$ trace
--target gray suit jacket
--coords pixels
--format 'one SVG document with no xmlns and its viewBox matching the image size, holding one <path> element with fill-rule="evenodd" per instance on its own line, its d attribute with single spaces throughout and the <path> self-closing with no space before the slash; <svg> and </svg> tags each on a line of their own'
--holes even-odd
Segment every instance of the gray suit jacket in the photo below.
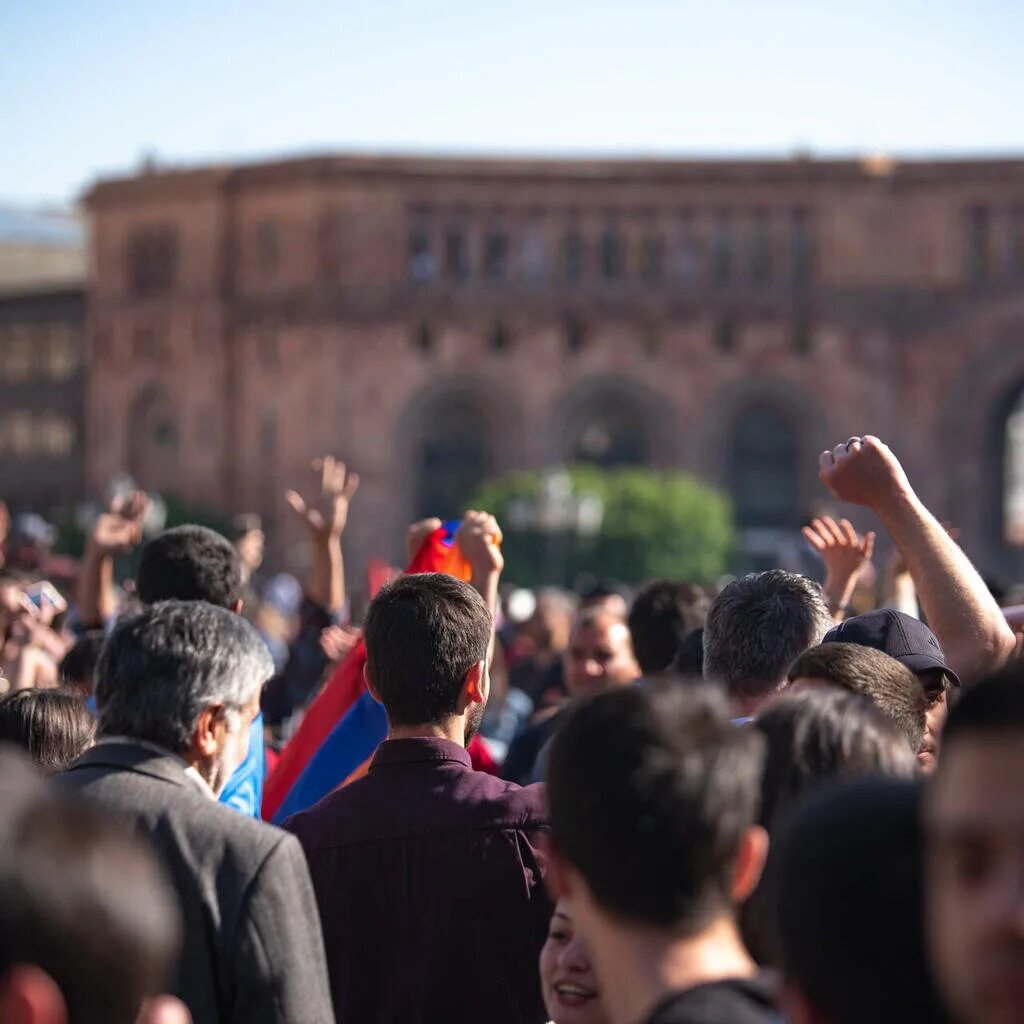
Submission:
<svg viewBox="0 0 1024 1024">
<path fill-rule="evenodd" d="M 175 992 L 190 1008 L 195 1024 L 330 1024 L 334 1021 L 327 976 L 320 921 L 305 857 L 295 836 L 247 817 L 208 798 L 185 773 L 182 761 L 131 742 L 102 743 L 87 752 L 55 781 L 61 789 L 80 792 L 108 809 L 127 817 L 137 830 L 152 840 L 176 889 L 184 923 L 183 946 Z"/>
</svg>

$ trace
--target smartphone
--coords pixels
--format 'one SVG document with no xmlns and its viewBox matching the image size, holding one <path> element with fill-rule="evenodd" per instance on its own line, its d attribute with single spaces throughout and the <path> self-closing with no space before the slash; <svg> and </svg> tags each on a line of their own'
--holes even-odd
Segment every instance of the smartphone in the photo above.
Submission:
<svg viewBox="0 0 1024 1024">
<path fill-rule="evenodd" d="M 26 587 L 24 593 L 26 598 L 36 610 L 41 611 L 45 608 L 51 609 L 57 614 L 61 613 L 67 609 L 67 602 L 55 587 L 47 581 L 42 581 Z"/>
</svg>

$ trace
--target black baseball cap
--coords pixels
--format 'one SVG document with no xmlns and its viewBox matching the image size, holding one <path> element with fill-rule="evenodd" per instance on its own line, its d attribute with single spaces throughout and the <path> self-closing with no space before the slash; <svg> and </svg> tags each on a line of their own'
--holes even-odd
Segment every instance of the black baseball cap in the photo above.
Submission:
<svg viewBox="0 0 1024 1024">
<path fill-rule="evenodd" d="M 959 677 L 948 665 L 940 645 L 933 632 L 917 618 L 893 609 L 880 609 L 851 617 L 829 630 L 822 642 L 847 642 L 873 648 L 889 655 L 916 673 L 937 669 L 944 671 L 953 685 L 960 686 Z"/>
</svg>

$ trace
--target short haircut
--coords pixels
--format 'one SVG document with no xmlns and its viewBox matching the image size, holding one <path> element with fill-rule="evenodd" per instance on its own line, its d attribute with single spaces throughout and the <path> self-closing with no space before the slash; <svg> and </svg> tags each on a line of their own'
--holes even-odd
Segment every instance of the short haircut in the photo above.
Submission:
<svg viewBox="0 0 1024 1024">
<path fill-rule="evenodd" d="M 273 662 L 265 645 L 250 623 L 226 609 L 202 602 L 167 601 L 118 620 L 104 648 L 97 669 L 97 701 L 100 712 L 100 734 L 124 735 L 158 744 L 178 753 L 188 748 L 201 712 L 211 704 L 223 704 L 228 711 L 236 713 L 250 704 L 273 672 Z"/>
<path fill-rule="evenodd" d="M 925 952 L 918 787 L 906 780 L 865 779 L 826 787 L 798 811 L 783 832 L 772 855 L 775 909 L 784 974 L 826 1018 L 840 1024 L 904 1024 L 911 1021 L 941 1022 L 947 1019 L 930 978 Z"/>
<path fill-rule="evenodd" d="M 696 934 L 716 915 L 730 908 L 733 874 L 744 834 L 757 818 L 763 742 L 757 731 L 732 726 L 727 698 L 717 689 L 700 684 L 685 688 L 671 681 L 611 690 L 584 702 L 572 711 L 552 741 L 548 771 L 548 794 L 553 842 L 560 854 L 582 874 L 598 903 L 612 915 L 682 934 Z"/>
<path fill-rule="evenodd" d="M 816 690 L 786 695 L 770 703 L 755 719 L 754 727 L 766 738 L 767 746 L 762 787 L 761 822 L 771 832 L 782 817 L 821 783 L 835 778 L 876 775 L 911 778 L 917 775 L 917 762 L 902 733 L 868 698 L 836 688 Z"/>
<path fill-rule="evenodd" d="M 805 576 L 781 570 L 771 570 L 742 577 L 726 586 L 711 604 L 704 632 L 704 677 L 724 684 L 732 696 L 739 698 L 762 698 L 784 686 L 790 665 L 804 651 L 819 643 L 832 624 L 820 586 Z"/>
<path fill-rule="evenodd" d="M 46 973 L 61 991 L 71 1024 L 134 1024 L 144 1000 L 167 989 L 179 943 L 178 913 L 169 886 L 146 843 L 93 806 L 42 789 L 10 798 L 6 793 L 0 801 L 0 986 L 12 967 L 32 964 Z M 0 754 L 3 771 L 11 769 L 11 755 Z"/>
<path fill-rule="evenodd" d="M 832 642 L 822 644 L 807 651 L 796 660 L 789 670 L 790 683 L 801 677 L 820 679 L 866 697 L 899 727 L 915 754 L 920 747 L 925 729 L 926 703 L 921 683 L 912 671 L 884 652 L 854 643 Z"/>
<path fill-rule="evenodd" d="M 25 689 L 8 694 L 0 698 L 0 742 L 12 743 L 27 753 L 38 770 L 48 774 L 54 774 L 64 770 L 84 752 L 93 742 L 96 726 L 95 720 L 80 696 L 57 690 Z"/>
<path fill-rule="evenodd" d="M 1024 731 L 1024 660 L 1014 659 L 1001 669 L 964 690 L 963 694 L 951 709 L 942 734 L 942 747 L 944 752 L 964 735 L 988 735 Z M 941 771 L 942 761 L 940 757 L 938 770 Z"/>
<path fill-rule="evenodd" d="M 211 529 L 196 525 L 186 525 L 167 530 L 148 542 L 143 549 L 136 580 L 139 599 L 146 605 L 168 600 L 189 601 L 204 601 L 220 607 L 230 608 L 239 600 L 242 589 L 241 562 L 235 547 L 225 538 Z"/>
<path fill-rule="evenodd" d="M 369 607 L 364 624 L 368 671 L 391 725 L 412 725 L 442 722 L 457 713 L 458 698 L 470 668 L 487 658 L 493 619 L 481 596 L 469 585 L 446 574 L 430 573 L 403 576 L 381 589 Z"/>
<path fill-rule="evenodd" d="M 641 671 L 646 674 L 660 672 L 669 668 L 687 634 L 704 625 L 710 601 L 704 589 L 692 583 L 665 579 L 648 583 L 635 598 L 629 612 L 628 623 L 632 638 L 634 653 Z"/>
<path fill-rule="evenodd" d="M 66 685 L 94 684 L 95 669 L 107 634 L 102 630 L 90 630 L 78 637 L 71 648 L 60 662 L 59 671 L 61 681 Z"/>
</svg>

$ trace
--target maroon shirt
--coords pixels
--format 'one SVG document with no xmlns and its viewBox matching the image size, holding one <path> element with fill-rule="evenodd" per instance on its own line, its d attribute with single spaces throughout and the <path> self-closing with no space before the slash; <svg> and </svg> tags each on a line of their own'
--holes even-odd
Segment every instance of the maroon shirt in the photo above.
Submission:
<svg viewBox="0 0 1024 1024">
<path fill-rule="evenodd" d="M 521 787 L 473 770 L 467 750 L 451 741 L 425 738 L 384 741 L 376 752 L 367 775 L 285 822 L 306 851 L 322 922 L 335 1012 L 340 1024 L 541 1024 L 546 1020 L 537 965 L 552 909 L 543 885 L 538 839 L 547 826 L 542 786 Z"/>
</svg>

